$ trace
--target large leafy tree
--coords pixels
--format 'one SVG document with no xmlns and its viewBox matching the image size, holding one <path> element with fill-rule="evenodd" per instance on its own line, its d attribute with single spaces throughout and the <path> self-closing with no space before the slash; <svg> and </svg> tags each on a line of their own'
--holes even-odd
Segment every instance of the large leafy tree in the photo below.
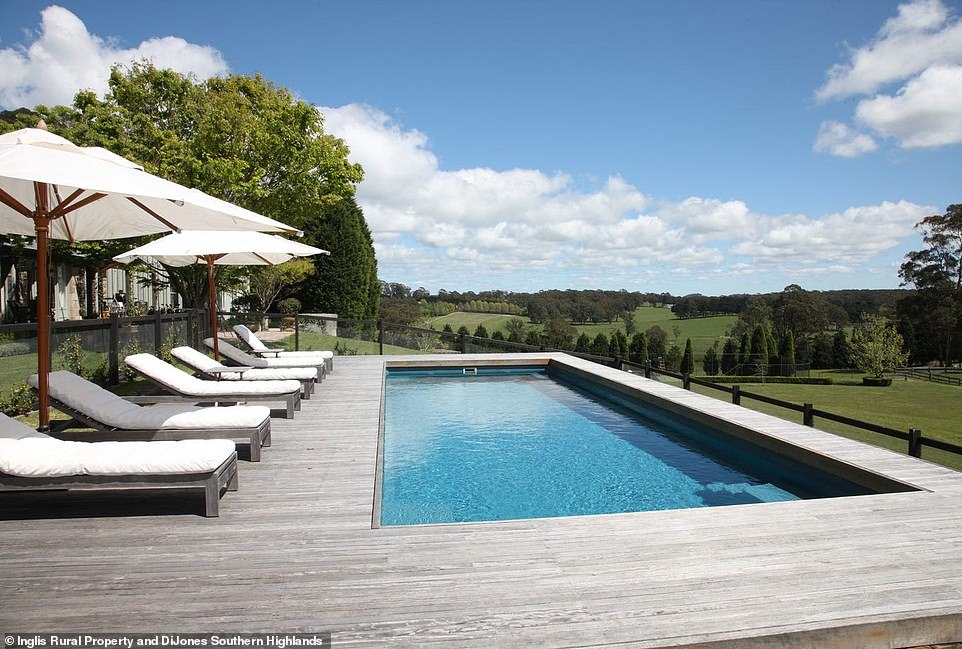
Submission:
<svg viewBox="0 0 962 649">
<path fill-rule="evenodd" d="M 904 364 L 908 356 L 903 350 L 903 338 L 890 323 L 882 316 L 868 314 L 863 316 L 863 320 L 853 331 L 851 347 L 851 357 L 857 368 L 878 377 L 882 377 L 885 370 L 894 368 Z"/>
<path fill-rule="evenodd" d="M 958 358 L 960 353 L 959 329 L 962 324 L 962 204 L 948 206 L 945 214 L 925 217 L 916 227 L 921 231 L 925 249 L 908 253 L 899 273 L 904 285 L 912 285 L 917 289 L 915 294 L 902 299 L 897 307 L 901 330 L 913 344 L 911 355 L 917 362 L 938 358 L 945 364 Z"/>
<path fill-rule="evenodd" d="M 351 196 L 364 171 L 349 161 L 345 142 L 324 132 L 323 119 L 316 107 L 294 97 L 290 91 L 259 76 L 231 75 L 201 81 L 142 62 L 127 68 L 115 68 L 110 76 L 108 93 L 102 100 L 90 92 L 79 92 L 72 106 L 36 107 L 51 130 L 65 136 L 82 145 L 100 145 L 142 164 L 146 170 L 311 232 L 317 232 L 316 221 L 339 217 L 344 213 L 328 209 Z M 195 269 L 168 269 L 167 281 L 188 291 L 184 302 L 205 303 L 207 289 L 194 280 Z M 104 251 L 87 251 L 101 260 L 135 245 L 130 241 L 104 243 Z M 224 287 L 243 276 L 246 270 L 220 269 L 219 286 Z M 371 300 L 370 284 L 338 286 L 346 292 L 363 293 L 362 302 Z M 314 240 L 309 235 L 304 242 L 331 250 L 328 241 Z M 368 231 L 365 244 L 373 249 Z"/>
<path fill-rule="evenodd" d="M 377 276 L 377 265 L 370 232 L 361 211 L 352 197 L 342 197 L 334 203 L 323 205 L 319 217 L 304 224 L 305 238 L 330 252 L 330 256 L 321 255 L 310 258 L 314 268 L 300 284 L 297 293 L 306 312 L 336 313 L 345 318 L 373 319 L 378 316 L 382 285 Z"/>
</svg>

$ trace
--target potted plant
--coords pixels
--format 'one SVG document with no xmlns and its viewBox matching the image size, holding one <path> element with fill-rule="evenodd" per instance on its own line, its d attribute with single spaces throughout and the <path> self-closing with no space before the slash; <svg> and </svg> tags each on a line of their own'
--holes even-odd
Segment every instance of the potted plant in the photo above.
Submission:
<svg viewBox="0 0 962 649">
<path fill-rule="evenodd" d="M 301 302 L 296 298 L 291 297 L 278 302 L 277 306 L 279 311 L 283 314 L 288 314 L 281 318 L 282 323 L 285 329 L 292 329 L 295 321 L 294 314 L 298 313 L 301 307 Z"/>
</svg>

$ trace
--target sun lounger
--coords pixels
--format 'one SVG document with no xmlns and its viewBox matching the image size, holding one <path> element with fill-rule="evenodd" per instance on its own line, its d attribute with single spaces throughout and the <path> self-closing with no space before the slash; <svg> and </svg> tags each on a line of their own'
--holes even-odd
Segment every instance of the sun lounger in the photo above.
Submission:
<svg viewBox="0 0 962 649">
<path fill-rule="evenodd" d="M 217 380 L 243 381 L 264 380 L 299 380 L 302 387 L 302 399 L 309 399 L 319 378 L 318 369 L 314 367 L 292 368 L 269 368 L 235 367 L 225 366 L 199 351 L 187 346 L 182 346 L 171 349 L 171 354 L 178 360 L 206 377 Z"/>
<path fill-rule="evenodd" d="M 50 401 L 52 406 L 94 430 L 90 431 L 55 431 L 50 435 L 63 439 L 89 441 L 134 441 L 202 439 L 227 439 L 250 444 L 250 461 L 260 461 L 261 446 L 270 446 L 270 410 L 263 406 L 202 407 L 183 404 L 169 404 L 146 407 L 131 402 L 81 377 L 66 371 L 57 371 L 49 374 Z M 31 386 L 37 388 L 37 374 L 27 379 Z"/>
<path fill-rule="evenodd" d="M 282 401 L 285 405 L 287 418 L 292 418 L 295 410 L 300 410 L 301 383 L 295 380 L 247 381 L 220 381 L 200 379 L 189 374 L 151 354 L 143 353 L 125 357 L 125 363 L 137 372 L 171 394 L 137 399 L 142 403 L 156 403 L 172 401 L 209 402 L 273 402 Z"/>
<path fill-rule="evenodd" d="M 155 489 L 203 489 L 205 496 L 205 516 L 213 517 L 219 516 L 219 501 L 221 490 L 237 490 L 237 459 L 233 441 L 217 439 L 146 442 L 90 442 L 64 441 L 38 432 L 27 426 L 0 413 L 0 491 L 91 490 L 97 491 Z"/>
<path fill-rule="evenodd" d="M 255 356 L 243 351 L 223 340 L 218 340 L 219 353 L 230 362 L 243 366 L 247 366 L 255 368 L 282 368 L 305 367 L 316 367 L 319 373 L 326 370 L 326 364 L 323 359 L 315 357 L 299 357 L 263 358 Z M 208 348 L 213 349 L 213 338 L 205 338 L 204 343 Z"/>
<path fill-rule="evenodd" d="M 233 325 L 233 330 L 237 335 L 252 351 L 256 355 L 266 358 L 291 358 L 310 357 L 323 359 L 327 367 L 328 371 L 333 371 L 333 352 L 327 351 L 286 351 L 282 349 L 274 348 L 269 348 L 245 325 L 241 324 Z"/>
</svg>

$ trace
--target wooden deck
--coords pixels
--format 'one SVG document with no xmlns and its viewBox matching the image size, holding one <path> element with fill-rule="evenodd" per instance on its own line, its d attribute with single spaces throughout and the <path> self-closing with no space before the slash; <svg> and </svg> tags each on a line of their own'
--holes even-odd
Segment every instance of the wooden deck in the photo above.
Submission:
<svg viewBox="0 0 962 649">
<path fill-rule="evenodd" d="M 371 529 L 383 357 L 339 357 L 334 371 L 292 420 L 273 419 L 273 443 L 259 464 L 240 462 L 240 490 L 223 496 L 220 519 L 202 518 L 202 499 L 164 496 L 96 497 L 75 494 L 0 497 L 0 630 L 26 632 L 267 632 L 332 631 L 335 647 L 711 647 L 715 649 L 751 647 L 904 647 L 962 640 L 962 474 L 746 410 L 713 399 L 595 366 L 603 375 L 645 387 L 661 395 L 748 424 L 922 488 L 919 492 L 691 510 L 490 523 Z"/>
</svg>

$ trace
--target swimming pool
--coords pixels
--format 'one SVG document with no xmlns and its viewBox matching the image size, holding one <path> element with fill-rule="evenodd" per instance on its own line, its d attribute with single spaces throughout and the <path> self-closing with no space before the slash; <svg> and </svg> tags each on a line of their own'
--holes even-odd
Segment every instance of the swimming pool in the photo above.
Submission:
<svg viewBox="0 0 962 649">
<path fill-rule="evenodd" d="M 381 453 L 379 520 L 381 526 L 505 520 L 691 508 L 879 493 L 862 481 L 848 479 L 644 402 L 557 367 L 544 366 L 389 368 L 385 379 L 384 424 Z"/>
</svg>

